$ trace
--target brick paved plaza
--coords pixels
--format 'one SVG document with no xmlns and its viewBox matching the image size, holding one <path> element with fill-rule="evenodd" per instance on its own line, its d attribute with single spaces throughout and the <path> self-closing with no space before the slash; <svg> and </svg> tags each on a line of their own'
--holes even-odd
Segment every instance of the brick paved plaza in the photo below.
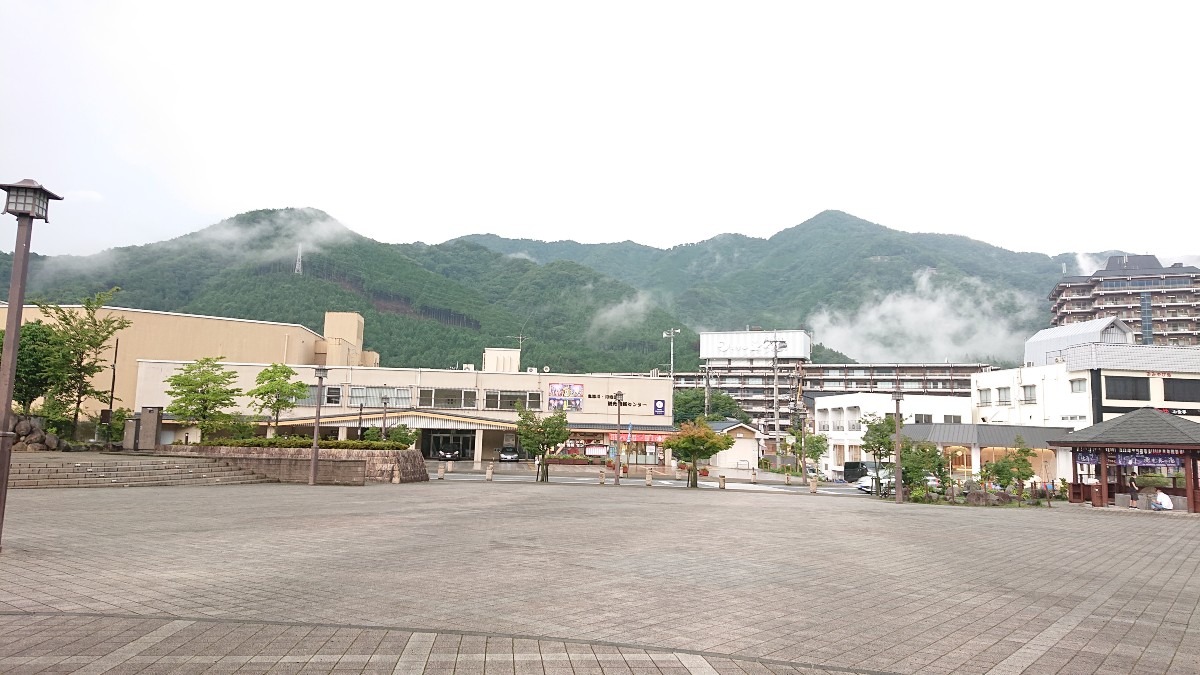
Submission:
<svg viewBox="0 0 1200 675">
<path fill-rule="evenodd" d="M 907 505 L 843 496 L 604 486 L 434 481 L 422 484 L 346 488 L 268 485 L 218 487 L 11 491 L 0 566 L 0 673 L 707 673 L 1200 673 L 1200 517 L 1072 507 L 1001 509 Z"/>
</svg>

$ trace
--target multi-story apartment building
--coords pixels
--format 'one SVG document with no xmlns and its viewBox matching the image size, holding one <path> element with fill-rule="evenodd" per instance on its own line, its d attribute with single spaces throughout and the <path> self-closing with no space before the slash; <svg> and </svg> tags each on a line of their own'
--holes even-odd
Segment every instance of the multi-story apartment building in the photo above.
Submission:
<svg viewBox="0 0 1200 675">
<path fill-rule="evenodd" d="M 1200 268 L 1179 263 L 1164 268 L 1154 255 L 1110 256 L 1105 268 L 1087 276 L 1065 276 L 1054 288 L 1049 297 L 1052 304 L 1052 327 L 1101 318 L 1120 318 L 1136 329 L 1139 343 L 1149 345 L 1182 346 L 1200 345 Z"/>
<path fill-rule="evenodd" d="M 907 394 L 969 396 L 971 392 L 971 375 L 991 369 L 991 365 L 978 363 L 964 364 L 939 363 L 919 364 L 810 364 L 811 342 L 809 336 L 802 330 L 774 331 L 743 331 L 701 334 L 701 372 L 675 372 L 675 389 L 708 388 L 728 394 L 746 411 L 756 426 L 768 435 L 768 444 L 774 444 L 774 437 L 788 434 L 791 428 L 796 398 L 803 382 L 803 394 L 891 392 L 898 386 Z"/>
</svg>

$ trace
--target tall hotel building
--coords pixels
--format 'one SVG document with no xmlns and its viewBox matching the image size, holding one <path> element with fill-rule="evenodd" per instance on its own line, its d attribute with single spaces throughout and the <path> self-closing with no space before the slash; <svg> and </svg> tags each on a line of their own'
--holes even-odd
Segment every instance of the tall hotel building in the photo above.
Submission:
<svg viewBox="0 0 1200 675">
<path fill-rule="evenodd" d="M 1065 276 L 1054 288 L 1049 297 L 1052 307 L 1052 327 L 1105 318 L 1118 318 L 1135 329 L 1137 342 L 1146 345 L 1179 346 L 1200 346 L 1200 268 L 1177 263 L 1165 268 L 1154 255 L 1123 255 L 1110 257 L 1104 269 L 1087 276 Z"/>
</svg>

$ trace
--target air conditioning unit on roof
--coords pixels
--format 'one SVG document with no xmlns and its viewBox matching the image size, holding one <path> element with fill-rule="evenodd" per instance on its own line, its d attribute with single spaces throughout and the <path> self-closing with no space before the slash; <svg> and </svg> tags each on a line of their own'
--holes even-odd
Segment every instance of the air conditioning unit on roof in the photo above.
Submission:
<svg viewBox="0 0 1200 675">
<path fill-rule="evenodd" d="M 535 367 L 527 367 L 526 370 L 527 373 L 537 373 L 538 369 Z"/>
</svg>

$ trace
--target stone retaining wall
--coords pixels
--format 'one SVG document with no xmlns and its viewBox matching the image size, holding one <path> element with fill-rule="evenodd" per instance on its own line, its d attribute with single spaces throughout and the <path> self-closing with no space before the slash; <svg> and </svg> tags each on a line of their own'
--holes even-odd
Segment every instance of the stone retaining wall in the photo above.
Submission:
<svg viewBox="0 0 1200 675">
<path fill-rule="evenodd" d="M 397 482 L 402 483 L 428 481 L 429 475 L 420 452 L 414 449 L 400 450 L 376 450 L 329 448 L 321 448 L 320 453 L 321 464 L 319 468 L 324 471 L 324 460 L 339 461 L 351 460 L 363 462 L 361 485 L 364 481 L 377 482 Z M 260 448 L 188 445 L 159 446 L 163 452 L 180 455 L 219 458 L 238 465 L 240 459 L 253 460 L 276 460 L 283 459 L 304 461 L 303 481 L 307 482 L 311 448 Z M 259 471 L 255 466 L 246 463 L 245 468 Z M 284 469 L 283 464 L 278 464 L 281 475 Z"/>
</svg>

